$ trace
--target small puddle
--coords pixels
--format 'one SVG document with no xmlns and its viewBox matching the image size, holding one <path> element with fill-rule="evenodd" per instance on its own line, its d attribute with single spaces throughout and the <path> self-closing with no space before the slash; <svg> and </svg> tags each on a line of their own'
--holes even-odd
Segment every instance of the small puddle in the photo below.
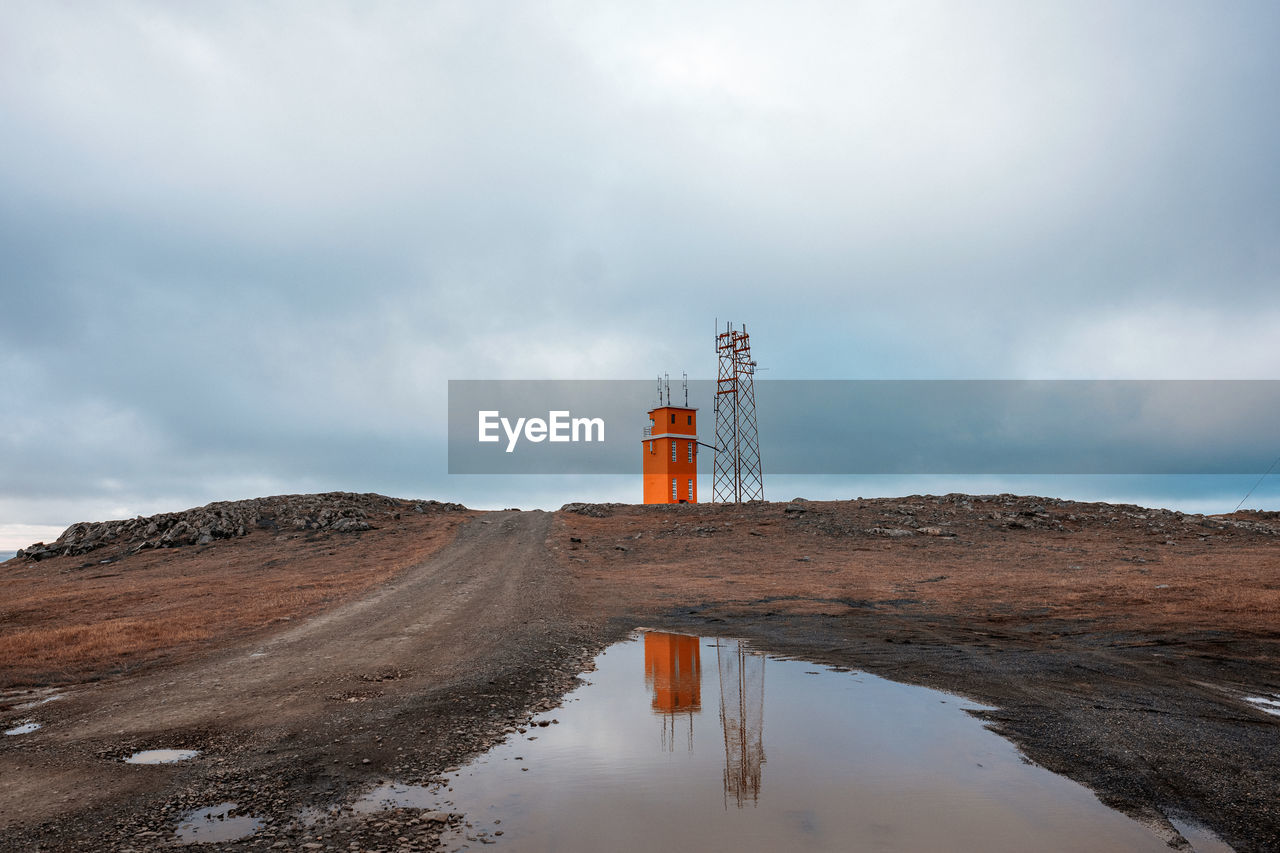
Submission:
<svg viewBox="0 0 1280 853">
<path fill-rule="evenodd" d="M 1193 853 L 1234 853 L 1233 849 L 1208 828 L 1195 823 L 1171 817 L 1170 822 L 1190 844 Z"/>
<path fill-rule="evenodd" d="M 354 810 L 359 813 L 370 813 L 390 809 L 403 808 L 434 809 L 441 802 L 437 787 L 391 783 L 385 783 L 377 786 L 354 803 Z"/>
<path fill-rule="evenodd" d="M 127 764 L 146 764 L 151 765 L 173 763 L 191 759 L 199 755 L 199 750 L 185 749 L 155 749 L 136 752 L 124 760 Z"/>
<path fill-rule="evenodd" d="M 959 851 L 1168 851 L 1165 837 L 1103 804 L 1085 787 L 1026 761 L 1018 750 L 969 713 L 984 707 L 957 696 L 852 671 L 764 655 L 739 642 L 647 631 L 600 654 L 586 683 L 551 714 L 433 787 L 383 784 L 356 803 L 356 811 L 409 807 L 464 813 L 467 824 L 444 835 L 447 849 L 462 849 L 475 841 L 520 850 L 650 852 L 654 850 Z M 1205 829 L 1192 843 L 1209 851 L 1216 838 Z"/>
<path fill-rule="evenodd" d="M 57 701 L 63 698 L 63 694 L 54 694 L 39 699 L 27 702 L 14 706 L 16 710 L 29 710 L 51 702 Z"/>
<path fill-rule="evenodd" d="M 308 806 L 299 810 L 295 816 L 297 820 L 302 826 L 310 828 L 319 825 L 340 815 L 342 809 L 335 807 L 324 808 L 316 806 Z"/>
<path fill-rule="evenodd" d="M 1247 696 L 1243 699 L 1259 710 L 1272 715 L 1280 716 L 1280 696 Z"/>
<path fill-rule="evenodd" d="M 5 736 L 13 736 L 20 735 L 32 732 L 42 728 L 42 724 L 35 722 L 27 722 L 3 731 Z"/>
<path fill-rule="evenodd" d="M 183 816 L 176 829 L 176 834 L 180 842 L 188 844 L 234 841 L 248 837 L 257 831 L 262 825 L 262 821 L 252 816 L 235 814 L 236 803 L 228 802 L 193 811 Z"/>
</svg>

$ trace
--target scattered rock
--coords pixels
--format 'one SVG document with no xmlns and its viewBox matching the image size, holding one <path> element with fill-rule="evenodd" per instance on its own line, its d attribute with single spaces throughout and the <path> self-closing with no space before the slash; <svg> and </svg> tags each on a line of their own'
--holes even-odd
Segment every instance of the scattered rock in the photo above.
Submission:
<svg viewBox="0 0 1280 853">
<path fill-rule="evenodd" d="M 873 535 L 887 536 L 893 538 L 901 538 L 915 535 L 915 531 L 903 528 L 895 528 L 874 527 L 866 529 L 866 533 Z"/>
<path fill-rule="evenodd" d="M 369 516 L 385 513 L 393 516 L 409 502 L 370 493 L 329 492 L 309 495 L 287 495 L 228 502 L 217 502 L 184 511 L 131 519 L 74 523 L 52 544 L 36 543 L 17 553 L 20 558 L 37 560 L 66 555 L 80 555 L 107 546 L 119 546 L 132 553 L 147 548 L 166 548 L 209 545 L 218 540 L 241 537 L 255 529 L 328 531 L 338 533 L 354 533 L 371 529 Z M 417 513 L 461 511 L 467 509 L 460 504 L 430 500 L 414 502 L 413 509 Z"/>
<path fill-rule="evenodd" d="M 625 505 L 617 503 L 595 503 L 573 502 L 564 504 L 561 508 L 561 512 L 569 512 L 590 517 L 603 518 L 611 516 L 615 509 Z"/>
</svg>

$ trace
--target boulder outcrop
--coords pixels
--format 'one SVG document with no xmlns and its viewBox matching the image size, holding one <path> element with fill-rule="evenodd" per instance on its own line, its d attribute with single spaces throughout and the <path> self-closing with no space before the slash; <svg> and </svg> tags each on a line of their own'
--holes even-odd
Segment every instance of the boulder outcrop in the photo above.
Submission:
<svg viewBox="0 0 1280 853">
<path fill-rule="evenodd" d="M 463 505 L 432 500 L 418 501 L 397 499 L 371 493 L 330 492 L 318 494 L 276 496 L 215 503 L 183 511 L 130 519 L 72 524 L 52 544 L 36 543 L 17 552 L 17 558 L 38 560 L 65 555 L 80 555 L 107 546 L 123 546 L 131 552 L 149 548 L 165 548 L 209 544 L 217 540 L 244 536 L 256 529 L 287 531 L 328 531 L 336 533 L 355 533 L 370 529 L 379 517 L 398 517 L 401 512 L 447 512 L 464 510 Z"/>
</svg>

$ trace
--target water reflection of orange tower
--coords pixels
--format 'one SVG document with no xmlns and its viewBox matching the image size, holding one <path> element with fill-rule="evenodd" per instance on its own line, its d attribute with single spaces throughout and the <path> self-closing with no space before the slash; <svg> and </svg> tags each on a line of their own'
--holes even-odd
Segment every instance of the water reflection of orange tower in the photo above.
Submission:
<svg viewBox="0 0 1280 853">
<path fill-rule="evenodd" d="M 726 807 L 731 797 L 740 809 L 747 800 L 758 802 L 765 759 L 763 745 L 764 655 L 745 650 L 740 642 L 719 640 L 716 645 L 720 687 L 720 713 L 724 736 L 725 754 L 724 786 Z"/>
<path fill-rule="evenodd" d="M 701 710 L 700 692 L 701 680 L 699 637 L 653 632 L 644 633 L 645 678 L 653 694 L 651 709 L 664 717 L 663 743 L 665 748 L 674 749 L 674 733 L 677 718 L 687 716 L 689 749 L 692 749 L 693 715 Z"/>
</svg>

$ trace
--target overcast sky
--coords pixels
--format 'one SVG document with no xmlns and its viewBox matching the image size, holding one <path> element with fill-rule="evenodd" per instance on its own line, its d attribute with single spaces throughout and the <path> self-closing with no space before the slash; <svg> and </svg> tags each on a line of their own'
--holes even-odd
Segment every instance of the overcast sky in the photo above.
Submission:
<svg viewBox="0 0 1280 853">
<path fill-rule="evenodd" d="M 1270 2 L 557 3 L 8 3 L 0 12 L 0 549 L 21 546 L 79 520 L 127 516 L 263 494 L 337 489 L 461 500 L 476 506 L 552 506 L 581 497 L 637 501 L 640 487 L 626 478 L 448 477 L 444 442 L 448 378 L 645 378 L 662 371 L 714 376 L 713 319 L 745 321 L 769 378 L 1280 378 L 1280 50 L 1280 5 Z M 816 496 L 1040 485 L 1074 497 L 1159 498 L 1160 486 L 987 481 L 954 482 L 812 481 L 778 483 Z M 1167 503 L 1233 509 L 1252 478 L 1166 489 Z M 1280 500 L 1273 474 L 1250 505 Z"/>
</svg>

